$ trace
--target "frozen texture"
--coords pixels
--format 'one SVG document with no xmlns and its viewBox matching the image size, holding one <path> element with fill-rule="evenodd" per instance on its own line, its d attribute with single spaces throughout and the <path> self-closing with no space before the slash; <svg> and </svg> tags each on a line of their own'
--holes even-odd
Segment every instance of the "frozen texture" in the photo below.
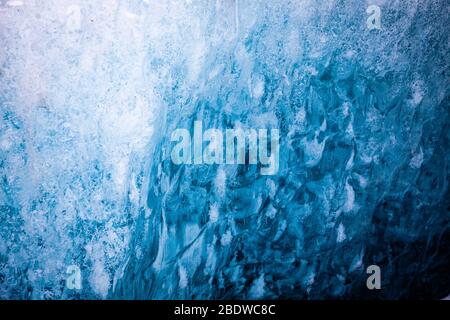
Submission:
<svg viewBox="0 0 450 320">
<path fill-rule="evenodd" d="M 29 0 L 20 7 L 0 6 L 0 298 L 59 299 L 90 298 L 162 299 L 263 298 L 444 298 L 450 289 L 449 176 L 449 5 L 445 0 L 409 1 L 242 1 L 38 1 Z M 170 133 L 178 127 L 192 130 L 194 120 L 202 120 L 204 128 L 280 128 L 280 169 L 276 176 L 261 176 L 258 166 L 174 165 L 170 158 Z M 382 7 L 382 30 L 368 30 L 366 8 L 373 3 Z M 382 290 L 368 291 L 366 268 L 374 263 L 382 269 Z M 82 290 L 69 290 L 65 284 L 68 265 L 78 265 L 82 272 Z"/>
</svg>

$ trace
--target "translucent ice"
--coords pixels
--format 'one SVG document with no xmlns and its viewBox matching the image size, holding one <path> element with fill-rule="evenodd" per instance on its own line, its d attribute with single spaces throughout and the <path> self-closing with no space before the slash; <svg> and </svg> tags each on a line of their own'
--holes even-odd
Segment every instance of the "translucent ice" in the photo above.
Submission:
<svg viewBox="0 0 450 320">
<path fill-rule="evenodd" d="M 278 298 L 441 298 L 449 295 L 449 174 L 449 8 L 446 0 L 422 1 L 299 0 L 291 1 L 167 1 L 46 1 L 28 0 L 17 6 L 0 5 L 0 298 L 55 299 L 101 298 L 149 299 Z M 263 176 L 258 165 L 175 165 L 171 160 L 171 133 L 179 127 L 192 131 L 194 122 L 200 120 L 205 128 L 276 128 L 280 130 L 279 169 L 277 175 Z M 370 265 L 381 266 L 383 291 L 366 289 L 366 269 Z M 381 29 L 368 29 L 366 8 L 373 3 L 381 8 Z M 73 264 L 81 269 L 82 285 L 80 289 L 67 288 L 67 268 Z"/>
</svg>

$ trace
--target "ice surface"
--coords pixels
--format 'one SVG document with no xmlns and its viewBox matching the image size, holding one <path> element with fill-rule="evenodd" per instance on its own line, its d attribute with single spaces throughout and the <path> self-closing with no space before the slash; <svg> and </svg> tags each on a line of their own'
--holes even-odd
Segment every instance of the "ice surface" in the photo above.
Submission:
<svg viewBox="0 0 450 320">
<path fill-rule="evenodd" d="M 140 1 L 48 1 L 26 0 L 20 5 L 0 4 L 0 298 L 55 299 L 99 298 L 153 299 L 270 298 L 443 298 L 449 294 L 449 136 L 449 4 L 443 0 L 378 1 L 344 0 L 246 1 L 242 0 Z M 202 120 L 204 128 L 278 128 L 280 132 L 280 166 L 277 176 L 262 176 L 257 165 L 174 165 L 170 158 L 170 133 L 177 128 L 192 129 L 195 120 Z M 382 30 L 368 30 L 366 8 L 373 3 L 382 7 Z M 382 290 L 368 291 L 366 267 L 375 264 L 382 269 Z M 83 287 L 76 291 L 65 286 L 69 265 L 80 266 Z"/>
</svg>

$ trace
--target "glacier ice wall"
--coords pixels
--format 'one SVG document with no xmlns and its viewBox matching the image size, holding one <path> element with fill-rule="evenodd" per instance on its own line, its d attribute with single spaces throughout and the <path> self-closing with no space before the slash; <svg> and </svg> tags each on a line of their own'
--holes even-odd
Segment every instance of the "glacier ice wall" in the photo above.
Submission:
<svg viewBox="0 0 450 320">
<path fill-rule="evenodd" d="M 337 298 L 442 298 L 448 294 L 449 286 L 449 92 L 449 6 L 444 0 L 376 1 L 344 0 L 246 1 L 242 0 L 138 1 L 23 1 L 21 6 L 0 5 L 0 298 L 53 299 L 106 298 L 144 299 L 283 298 L 308 299 Z M 170 158 L 170 133 L 177 128 L 192 128 L 196 119 L 209 128 L 280 128 L 280 169 L 276 176 L 262 176 L 256 165 L 174 165 Z M 379 265 L 382 271 L 382 290 L 369 291 L 366 287 L 366 266 Z M 367 29 L 368 5 L 377 3 L 382 13 L 382 30 Z M 81 269 L 82 287 L 76 291 L 67 287 L 67 267 L 73 264 Z"/>
</svg>

